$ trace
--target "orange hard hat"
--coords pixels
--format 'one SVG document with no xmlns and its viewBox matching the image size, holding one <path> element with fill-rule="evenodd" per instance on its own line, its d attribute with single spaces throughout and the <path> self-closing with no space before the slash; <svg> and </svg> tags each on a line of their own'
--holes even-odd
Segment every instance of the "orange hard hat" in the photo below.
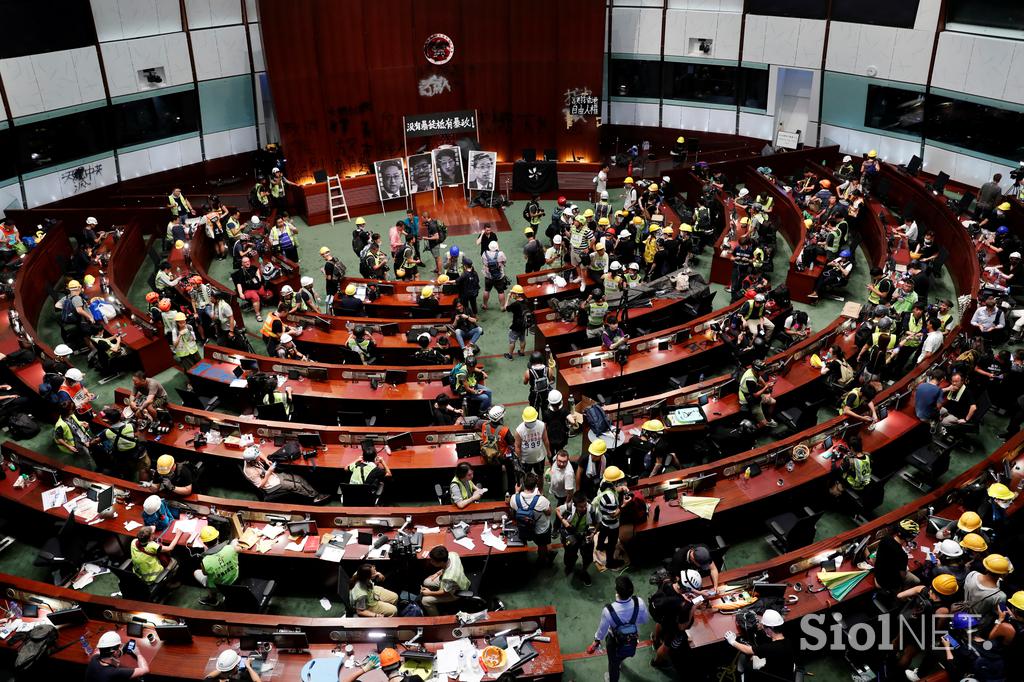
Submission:
<svg viewBox="0 0 1024 682">
<path fill-rule="evenodd" d="M 379 659 L 380 657 L 380 664 L 383 669 L 393 665 L 401 663 L 401 658 L 396 649 L 389 647 L 380 652 Z"/>
<path fill-rule="evenodd" d="M 199 285 L 203 283 L 203 278 L 199 275 L 193 275 L 189 280 L 191 284 L 195 285 Z"/>
<path fill-rule="evenodd" d="M 159 301 L 159 294 L 155 292 L 150 292 L 146 294 L 145 300 L 149 303 L 153 303 Z"/>
<path fill-rule="evenodd" d="M 160 311 L 165 312 L 169 311 L 171 307 L 171 300 L 166 298 L 159 301 L 158 307 Z"/>
</svg>

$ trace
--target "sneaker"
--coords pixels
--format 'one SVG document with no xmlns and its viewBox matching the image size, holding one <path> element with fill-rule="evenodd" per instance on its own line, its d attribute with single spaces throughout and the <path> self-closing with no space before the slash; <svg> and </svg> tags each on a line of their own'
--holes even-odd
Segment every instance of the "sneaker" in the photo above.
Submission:
<svg viewBox="0 0 1024 682">
<path fill-rule="evenodd" d="M 263 319 L 261 315 L 256 315 L 256 321 L 259 322 L 263 322 Z"/>
<path fill-rule="evenodd" d="M 778 422 L 772 419 L 773 420 L 767 420 L 766 425 L 769 428 L 775 428 L 778 426 Z"/>
<path fill-rule="evenodd" d="M 584 586 L 588 587 L 592 586 L 593 582 L 591 577 L 587 571 L 581 570 L 576 572 L 576 574 L 580 581 Z"/>
<path fill-rule="evenodd" d="M 918 669 L 909 669 L 905 671 L 906 678 L 911 682 L 919 682 L 920 678 L 918 674 Z"/>
<path fill-rule="evenodd" d="M 508 352 L 504 353 L 504 357 L 509 360 L 512 360 L 514 356 L 510 353 L 506 353 Z"/>
</svg>

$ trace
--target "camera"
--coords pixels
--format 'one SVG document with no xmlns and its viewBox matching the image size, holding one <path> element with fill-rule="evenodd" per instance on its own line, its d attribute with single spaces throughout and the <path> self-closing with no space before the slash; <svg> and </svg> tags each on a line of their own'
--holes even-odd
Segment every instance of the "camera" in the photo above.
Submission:
<svg viewBox="0 0 1024 682">
<path fill-rule="evenodd" d="M 1024 176 L 1024 161 L 1020 161 L 1017 169 L 1010 171 L 1009 175 L 1012 179 L 1017 180 L 1021 180 Z"/>
</svg>

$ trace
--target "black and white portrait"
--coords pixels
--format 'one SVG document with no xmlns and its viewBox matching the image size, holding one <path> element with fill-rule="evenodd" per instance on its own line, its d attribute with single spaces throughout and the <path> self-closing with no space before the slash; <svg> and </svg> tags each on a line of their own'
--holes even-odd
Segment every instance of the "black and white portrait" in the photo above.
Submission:
<svg viewBox="0 0 1024 682">
<path fill-rule="evenodd" d="M 405 181 L 405 173 L 402 158 L 396 158 L 374 162 L 375 171 L 381 200 L 401 198 L 408 196 L 408 191 Z"/>
<path fill-rule="evenodd" d="M 460 149 L 457 147 L 433 149 L 433 162 L 438 186 L 461 185 L 465 182 L 462 166 Z"/>
<path fill-rule="evenodd" d="M 470 190 L 490 191 L 494 190 L 496 163 L 496 152 L 480 151 L 469 151 L 469 168 L 467 185 Z"/>
<path fill-rule="evenodd" d="M 435 187 L 431 154 L 427 153 L 418 154 L 408 157 L 409 187 L 412 194 L 424 192 L 433 191 Z"/>
</svg>

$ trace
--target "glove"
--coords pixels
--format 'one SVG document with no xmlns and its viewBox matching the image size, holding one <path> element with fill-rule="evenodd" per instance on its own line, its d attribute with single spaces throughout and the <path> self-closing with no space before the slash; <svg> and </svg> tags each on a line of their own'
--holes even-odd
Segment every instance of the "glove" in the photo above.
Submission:
<svg viewBox="0 0 1024 682">
<path fill-rule="evenodd" d="M 600 646 L 600 642 L 595 641 L 586 649 L 587 653 L 592 655 L 596 653 Z"/>
<path fill-rule="evenodd" d="M 369 654 L 360 666 L 364 672 L 368 672 L 380 667 L 380 657 L 376 654 Z"/>
<path fill-rule="evenodd" d="M 736 634 L 732 631 L 727 631 L 724 635 L 725 639 L 729 645 L 733 645 L 736 640 Z"/>
<path fill-rule="evenodd" d="M 174 486 L 170 479 L 163 479 L 160 484 L 160 490 L 166 492 L 174 491 Z"/>
</svg>

